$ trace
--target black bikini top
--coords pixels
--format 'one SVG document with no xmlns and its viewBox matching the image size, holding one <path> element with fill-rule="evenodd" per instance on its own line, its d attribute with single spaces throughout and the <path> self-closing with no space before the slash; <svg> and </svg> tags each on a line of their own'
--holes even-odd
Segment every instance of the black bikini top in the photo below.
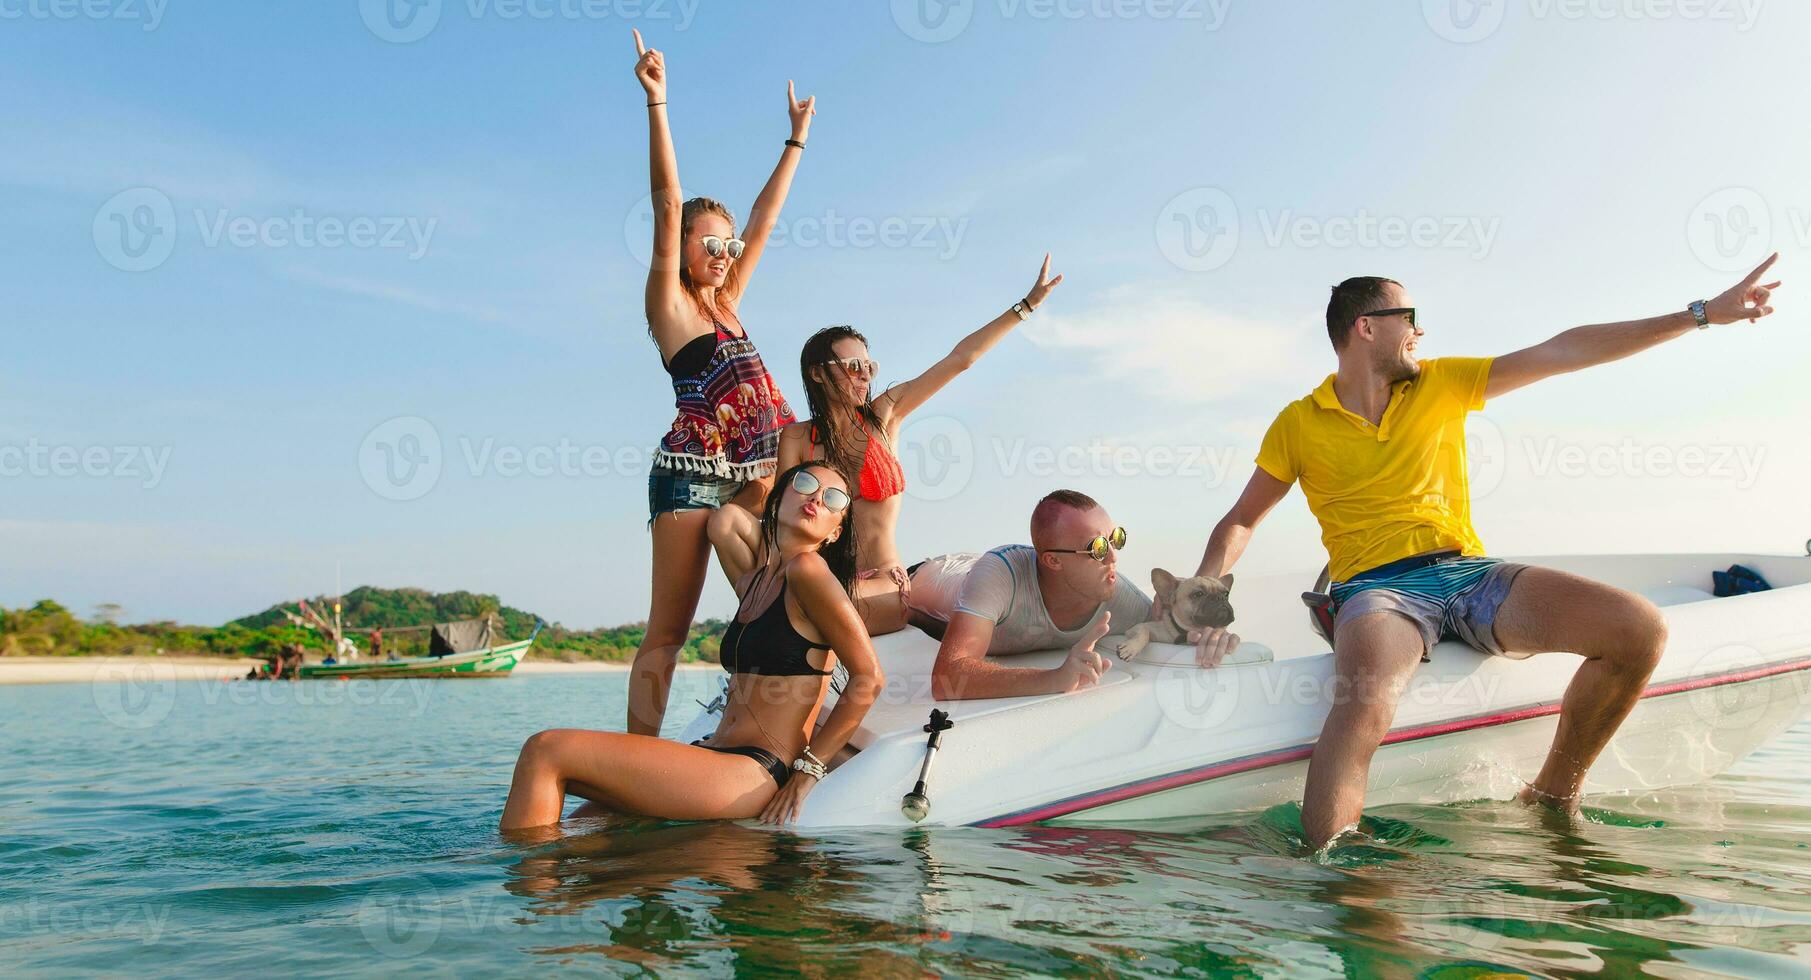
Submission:
<svg viewBox="0 0 1811 980">
<path fill-rule="evenodd" d="M 752 621 L 745 623 L 740 620 L 741 607 L 726 629 L 720 645 L 720 663 L 730 673 L 782 676 L 827 675 L 831 672 L 812 667 L 807 656 L 811 650 L 831 651 L 829 647 L 811 642 L 793 627 L 785 608 L 786 584 L 783 579 L 780 589 L 768 607 Z M 752 582 L 747 595 L 753 595 L 756 590 Z"/>
</svg>

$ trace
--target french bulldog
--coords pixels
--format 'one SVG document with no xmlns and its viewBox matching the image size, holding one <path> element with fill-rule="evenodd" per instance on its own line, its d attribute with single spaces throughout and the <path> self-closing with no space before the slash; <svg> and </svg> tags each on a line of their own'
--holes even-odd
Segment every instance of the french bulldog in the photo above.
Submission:
<svg viewBox="0 0 1811 980">
<path fill-rule="evenodd" d="M 1162 619 L 1139 624 L 1128 630 L 1117 652 L 1122 660 L 1130 661 L 1151 642 L 1183 643 L 1190 631 L 1212 627 L 1224 628 L 1232 623 L 1234 615 L 1229 596 L 1235 577 L 1230 573 L 1220 578 L 1204 575 L 1181 580 L 1162 568 L 1152 570 L 1152 584 L 1164 614 Z"/>
</svg>

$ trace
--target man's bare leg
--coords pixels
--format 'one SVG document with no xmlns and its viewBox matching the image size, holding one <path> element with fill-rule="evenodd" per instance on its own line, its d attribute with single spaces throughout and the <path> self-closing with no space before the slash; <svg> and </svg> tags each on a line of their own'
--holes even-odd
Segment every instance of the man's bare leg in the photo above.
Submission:
<svg viewBox="0 0 1811 980">
<path fill-rule="evenodd" d="M 1539 802 L 1574 811 L 1585 775 L 1639 699 L 1666 646 L 1667 626 L 1655 604 L 1633 593 L 1569 573 L 1543 568 L 1529 568 L 1517 575 L 1495 621 L 1496 638 L 1505 649 L 1521 652 L 1566 651 L 1586 657 L 1567 688 L 1553 745 L 1538 776 L 1520 796 L 1526 802 Z"/>
<path fill-rule="evenodd" d="M 1311 758 L 1302 808 L 1302 822 L 1308 842 L 1318 849 L 1362 816 L 1371 760 L 1391 725 L 1401 693 L 1417 667 L 1424 648 L 1420 633 L 1410 619 L 1392 612 L 1378 611 L 1339 623 L 1335 638 L 1337 682 L 1333 704 Z"/>
</svg>

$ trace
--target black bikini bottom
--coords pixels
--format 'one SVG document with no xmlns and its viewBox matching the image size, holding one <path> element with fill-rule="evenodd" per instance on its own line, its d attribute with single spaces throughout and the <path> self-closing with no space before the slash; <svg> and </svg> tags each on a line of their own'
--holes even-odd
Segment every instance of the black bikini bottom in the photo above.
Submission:
<svg viewBox="0 0 1811 980">
<path fill-rule="evenodd" d="M 690 744 L 725 754 L 738 755 L 752 759 L 763 765 L 779 787 L 783 787 L 790 777 L 792 770 L 773 753 L 759 746 L 728 746 L 722 747 L 710 745 L 701 739 Z"/>
</svg>

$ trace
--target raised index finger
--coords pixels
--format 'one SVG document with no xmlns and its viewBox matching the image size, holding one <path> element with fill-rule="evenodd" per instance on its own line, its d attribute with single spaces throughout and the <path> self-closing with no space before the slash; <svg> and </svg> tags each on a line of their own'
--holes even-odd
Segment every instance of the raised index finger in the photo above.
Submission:
<svg viewBox="0 0 1811 980">
<path fill-rule="evenodd" d="M 638 55 L 646 55 L 646 50 L 645 45 L 638 29 L 632 28 L 632 33 L 636 44 Z"/>
<path fill-rule="evenodd" d="M 1777 260 L 1779 257 L 1779 252 L 1774 252 L 1746 277 L 1745 284 L 1751 285 L 1758 281 Z"/>
</svg>

